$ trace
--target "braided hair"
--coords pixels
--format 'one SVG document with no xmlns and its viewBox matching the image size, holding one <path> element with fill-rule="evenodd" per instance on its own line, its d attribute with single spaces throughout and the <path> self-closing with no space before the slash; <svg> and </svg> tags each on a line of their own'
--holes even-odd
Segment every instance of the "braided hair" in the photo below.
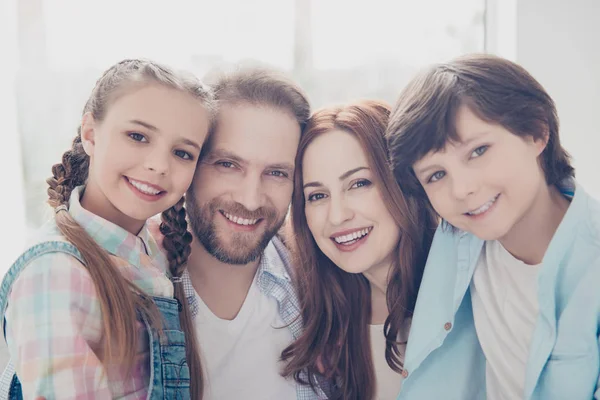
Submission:
<svg viewBox="0 0 600 400">
<path fill-rule="evenodd" d="M 196 385 L 203 386 L 203 378 L 201 364 L 198 355 L 199 345 L 195 334 L 187 335 L 187 332 L 195 332 L 189 307 L 181 278 L 185 270 L 187 261 L 191 252 L 192 235 L 187 228 L 187 223 L 185 207 L 185 197 L 182 197 L 178 203 L 162 213 L 162 222 L 160 226 L 160 231 L 164 237 L 162 244 L 167 253 L 171 275 L 173 276 L 175 298 L 179 301 L 182 307 L 180 313 L 180 321 L 182 328 L 186 334 L 186 353 L 190 371 L 196 371 L 194 377 L 191 381 L 192 385 Z"/>
<path fill-rule="evenodd" d="M 102 360 L 105 365 L 112 364 L 124 365 L 131 374 L 138 338 L 136 323 L 138 311 L 146 316 L 155 327 L 159 325 L 160 315 L 156 306 L 143 292 L 121 274 L 108 253 L 66 212 L 72 191 L 77 187 L 85 184 L 88 177 L 90 159 L 83 148 L 80 127 L 70 149 L 63 154 L 61 162 L 52 166 L 52 177 L 48 178 L 48 203 L 56 210 L 55 221 L 61 233 L 80 251 L 86 268 L 95 284 L 101 306 L 103 333 L 101 344 L 104 350 Z M 158 84 L 188 93 L 200 101 L 212 117 L 215 111 L 215 103 L 211 91 L 194 77 L 180 74 L 150 60 L 122 60 L 105 71 L 97 82 L 84 108 L 84 114 L 90 112 L 96 121 L 102 121 L 108 108 L 119 91 L 133 85 Z M 183 199 L 163 214 L 164 226 L 161 230 L 166 236 L 165 241 L 171 273 L 174 278 L 176 297 L 183 306 L 180 315 L 180 321 L 186 337 L 187 350 L 186 357 L 190 370 L 192 399 L 201 399 L 203 390 L 198 346 L 182 286 L 179 281 L 190 253 L 191 234 L 187 230 Z"/>
</svg>

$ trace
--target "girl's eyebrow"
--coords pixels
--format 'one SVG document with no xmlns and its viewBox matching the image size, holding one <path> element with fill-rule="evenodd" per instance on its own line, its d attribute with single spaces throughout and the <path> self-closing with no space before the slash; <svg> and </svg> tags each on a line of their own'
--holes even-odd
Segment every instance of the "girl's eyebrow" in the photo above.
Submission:
<svg viewBox="0 0 600 400">
<path fill-rule="evenodd" d="M 140 120 L 134 119 L 132 120 L 131 120 L 128 122 L 135 124 L 145 127 L 147 129 L 157 132 L 159 131 L 158 128 L 149 123 Z"/>
<path fill-rule="evenodd" d="M 158 128 L 151 124 L 137 119 L 133 119 L 133 120 L 128 121 L 133 124 L 139 125 L 151 131 L 159 133 L 160 131 Z M 189 139 L 185 138 L 181 139 L 181 143 L 194 147 L 199 151 L 201 150 L 201 146 L 197 143 Z"/>
</svg>

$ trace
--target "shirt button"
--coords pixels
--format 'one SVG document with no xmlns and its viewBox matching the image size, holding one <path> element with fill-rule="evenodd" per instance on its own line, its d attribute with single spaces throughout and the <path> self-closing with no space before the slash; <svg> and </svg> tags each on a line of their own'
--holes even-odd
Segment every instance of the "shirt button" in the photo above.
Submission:
<svg viewBox="0 0 600 400">
<path fill-rule="evenodd" d="M 448 322 L 446 324 L 445 322 L 444 328 L 447 332 L 448 331 L 452 328 L 452 323 Z"/>
<path fill-rule="evenodd" d="M 403 378 L 407 378 L 409 374 L 408 370 L 404 369 L 403 368 L 402 374 Z"/>
</svg>

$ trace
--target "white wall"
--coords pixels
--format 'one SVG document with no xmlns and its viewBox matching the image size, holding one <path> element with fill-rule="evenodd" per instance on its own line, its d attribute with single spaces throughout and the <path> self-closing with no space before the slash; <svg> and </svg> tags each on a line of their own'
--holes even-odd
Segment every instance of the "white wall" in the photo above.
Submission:
<svg viewBox="0 0 600 400">
<path fill-rule="evenodd" d="M 16 0 L 1 0 L 0 5 L 0 56 L 2 60 L 0 64 L 0 169 L 2 173 L 2 193 L 0 197 L 0 224 L 2 231 L 0 238 L 0 277 L 2 277 L 10 265 L 18 256 L 23 247 L 26 233 L 26 222 L 25 218 L 23 181 L 20 142 L 17 127 L 17 113 L 15 89 L 18 54 L 17 50 L 16 7 Z"/>
<path fill-rule="evenodd" d="M 516 61 L 528 70 L 546 89 L 556 102 L 561 125 L 561 139 L 564 146 L 573 156 L 577 177 L 589 193 L 600 198 L 600 99 L 600 0 L 488 0 L 489 20 L 488 51 Z"/>
</svg>

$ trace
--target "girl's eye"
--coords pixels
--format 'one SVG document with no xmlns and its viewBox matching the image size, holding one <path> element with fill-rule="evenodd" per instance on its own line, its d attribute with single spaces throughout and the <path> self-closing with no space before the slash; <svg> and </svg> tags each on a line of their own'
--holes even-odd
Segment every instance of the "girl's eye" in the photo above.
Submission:
<svg viewBox="0 0 600 400">
<path fill-rule="evenodd" d="M 181 150 L 175 150 L 174 153 L 176 156 L 182 158 L 180 159 L 189 160 L 193 160 L 194 158 L 191 154 L 185 151 Z"/>
<path fill-rule="evenodd" d="M 128 135 L 129 137 L 135 141 L 140 142 L 147 142 L 147 141 L 146 137 L 142 134 L 135 132 L 130 132 Z"/>
<path fill-rule="evenodd" d="M 475 158 L 480 156 L 484 154 L 487 150 L 490 147 L 486 145 L 476 148 L 471 154 L 471 158 Z"/>
<path fill-rule="evenodd" d="M 446 173 L 443 171 L 437 171 L 429 178 L 428 183 L 432 183 L 438 181 L 444 177 Z"/>
<path fill-rule="evenodd" d="M 285 172 L 278 170 L 273 170 L 268 173 L 270 176 L 286 178 L 288 177 L 288 174 Z"/>
<path fill-rule="evenodd" d="M 352 189 L 369 186 L 372 184 L 369 180 L 363 179 L 362 179 L 353 183 L 350 188 Z"/>
<path fill-rule="evenodd" d="M 308 196 L 307 201 L 312 202 L 325 198 L 325 194 L 321 193 L 315 193 Z"/>
</svg>

